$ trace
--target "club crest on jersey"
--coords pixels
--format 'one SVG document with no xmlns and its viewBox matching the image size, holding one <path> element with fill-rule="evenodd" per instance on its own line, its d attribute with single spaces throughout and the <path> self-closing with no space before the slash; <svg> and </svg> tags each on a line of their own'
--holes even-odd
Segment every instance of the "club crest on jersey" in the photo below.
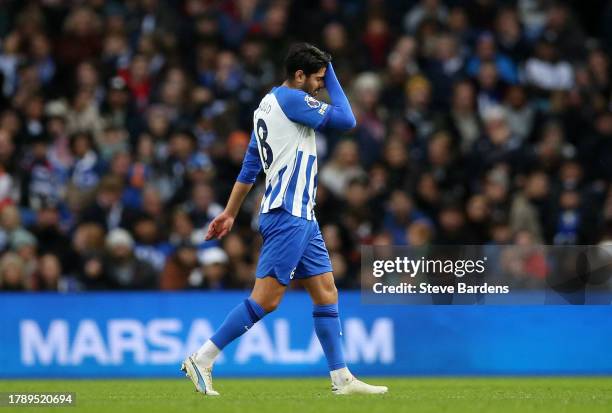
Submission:
<svg viewBox="0 0 612 413">
<path fill-rule="evenodd" d="M 321 104 L 321 102 L 309 95 L 305 95 L 305 101 L 308 106 L 314 109 L 318 108 Z"/>
</svg>

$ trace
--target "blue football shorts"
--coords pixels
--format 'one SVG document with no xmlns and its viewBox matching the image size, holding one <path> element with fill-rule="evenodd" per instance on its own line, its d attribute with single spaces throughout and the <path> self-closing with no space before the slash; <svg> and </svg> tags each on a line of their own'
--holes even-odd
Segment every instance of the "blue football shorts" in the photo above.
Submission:
<svg viewBox="0 0 612 413">
<path fill-rule="evenodd" d="M 317 221 L 294 216 L 282 209 L 278 208 L 265 213 L 261 213 L 259 217 L 259 230 L 263 238 L 263 245 L 256 271 L 257 278 L 262 278 L 273 275 L 282 285 L 288 285 L 292 279 L 303 279 L 333 271 L 330 259 Z"/>
</svg>

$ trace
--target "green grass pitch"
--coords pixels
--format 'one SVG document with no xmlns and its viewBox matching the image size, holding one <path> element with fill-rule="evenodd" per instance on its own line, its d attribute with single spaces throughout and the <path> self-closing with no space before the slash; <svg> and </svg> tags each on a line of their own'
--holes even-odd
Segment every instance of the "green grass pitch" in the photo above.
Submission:
<svg viewBox="0 0 612 413">
<path fill-rule="evenodd" d="M 217 379 L 214 386 L 222 395 L 217 398 L 205 397 L 195 392 L 189 380 L 10 380 L 0 381 L 0 392 L 76 392 L 76 406 L 63 408 L 12 408 L 0 407 L 0 411 L 31 412 L 59 411 L 96 413 L 178 412 L 184 413 L 199 412 L 221 413 L 226 412 L 252 413 L 269 412 L 357 413 L 428 412 L 436 413 L 467 412 L 518 413 L 541 412 L 563 413 L 568 412 L 612 412 L 612 377 L 595 378 L 370 378 L 370 383 L 389 385 L 389 393 L 382 396 L 335 396 L 331 394 L 329 381 L 323 378 L 303 379 Z"/>
</svg>

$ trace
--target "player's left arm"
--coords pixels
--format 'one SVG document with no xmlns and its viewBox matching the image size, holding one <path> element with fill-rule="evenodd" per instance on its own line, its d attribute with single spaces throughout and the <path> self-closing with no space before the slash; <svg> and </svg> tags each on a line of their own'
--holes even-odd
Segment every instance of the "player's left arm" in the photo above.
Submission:
<svg viewBox="0 0 612 413">
<path fill-rule="evenodd" d="M 342 130 L 349 130 L 356 126 L 356 120 L 354 116 L 349 102 L 341 87 L 332 66 L 329 62 L 326 72 L 324 81 L 330 96 L 331 100 L 330 104 L 322 102 L 302 90 L 285 88 L 281 89 L 277 92 L 277 98 L 282 109 L 286 116 L 291 120 L 297 123 L 303 124 L 316 130 L 320 130 L 324 128 L 330 128 Z"/>
<path fill-rule="evenodd" d="M 241 206 L 256 180 L 257 176 L 261 170 L 262 166 L 254 134 L 252 134 L 251 139 L 244 158 L 241 170 L 238 176 L 230 195 L 227 205 L 223 212 L 219 215 L 210 223 L 206 237 L 206 240 L 224 237 L 231 229 Z"/>
<path fill-rule="evenodd" d="M 336 76 L 333 66 L 330 61 L 328 64 L 324 79 L 325 85 L 331 100 L 331 103 L 322 127 L 327 127 L 342 130 L 348 130 L 354 128 L 356 124 L 356 120 L 351 108 L 350 104 Z"/>
</svg>

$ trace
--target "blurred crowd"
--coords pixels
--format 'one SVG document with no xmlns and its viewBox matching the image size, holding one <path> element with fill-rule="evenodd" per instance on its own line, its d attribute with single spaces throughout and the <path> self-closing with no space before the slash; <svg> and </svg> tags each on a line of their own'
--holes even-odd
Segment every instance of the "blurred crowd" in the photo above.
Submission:
<svg viewBox="0 0 612 413">
<path fill-rule="evenodd" d="M 612 77 L 610 55 L 612 48 L 612 1 L 490 0 L 331 0 L 308 1 L 268 0 L 0 0 L 0 290 L 72 291 L 110 289 L 250 289 L 261 240 L 256 230 L 263 175 L 244 205 L 232 232 L 221 241 L 203 241 L 208 222 L 222 210 L 239 170 L 250 137 L 253 110 L 270 88 L 284 79 L 282 59 L 292 41 L 309 41 L 328 51 L 357 116 L 357 127 L 344 135 L 326 130 L 317 133 L 320 172 L 316 212 L 340 288 L 355 288 L 359 285 L 360 245 L 549 244 L 604 244 L 612 241 Z"/>
</svg>

